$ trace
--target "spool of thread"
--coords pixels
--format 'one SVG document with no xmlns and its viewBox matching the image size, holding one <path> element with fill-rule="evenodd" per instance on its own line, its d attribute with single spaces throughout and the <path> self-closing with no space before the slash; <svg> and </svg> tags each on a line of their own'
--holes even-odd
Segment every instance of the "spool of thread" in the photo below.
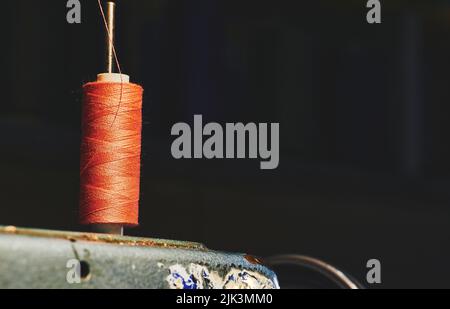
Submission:
<svg viewBox="0 0 450 309">
<path fill-rule="evenodd" d="M 91 225 L 125 226 L 130 227 L 138 225 L 138 212 L 140 184 L 140 171 L 143 88 L 136 84 L 129 83 L 129 77 L 122 74 L 106 73 L 99 75 L 97 81 L 85 84 L 83 88 L 83 98 L 82 135 L 80 178 L 81 182 L 80 197 L 80 220 L 82 224 Z"/>
</svg>

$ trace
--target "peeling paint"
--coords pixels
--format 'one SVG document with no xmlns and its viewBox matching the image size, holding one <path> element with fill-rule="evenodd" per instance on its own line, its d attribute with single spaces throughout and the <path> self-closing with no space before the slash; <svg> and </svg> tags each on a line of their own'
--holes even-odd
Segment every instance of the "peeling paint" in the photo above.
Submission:
<svg viewBox="0 0 450 309">
<path fill-rule="evenodd" d="M 210 271 L 207 267 L 200 265 L 191 263 L 187 268 L 179 264 L 173 265 L 168 268 L 170 273 L 167 279 L 170 289 L 279 289 L 278 282 L 270 279 L 254 271 L 232 268 L 225 276 L 221 276 L 217 271 Z"/>
</svg>

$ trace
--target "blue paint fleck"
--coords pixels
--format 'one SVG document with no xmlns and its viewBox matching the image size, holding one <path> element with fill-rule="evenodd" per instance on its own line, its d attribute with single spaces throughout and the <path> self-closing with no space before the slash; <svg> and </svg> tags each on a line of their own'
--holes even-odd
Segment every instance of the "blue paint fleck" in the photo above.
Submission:
<svg viewBox="0 0 450 309">
<path fill-rule="evenodd" d="M 198 289 L 197 282 L 196 278 L 192 275 L 186 280 L 185 279 L 183 276 L 178 273 L 173 273 L 172 276 L 176 279 L 181 279 L 183 285 L 183 289 L 189 290 L 190 289 Z"/>
</svg>

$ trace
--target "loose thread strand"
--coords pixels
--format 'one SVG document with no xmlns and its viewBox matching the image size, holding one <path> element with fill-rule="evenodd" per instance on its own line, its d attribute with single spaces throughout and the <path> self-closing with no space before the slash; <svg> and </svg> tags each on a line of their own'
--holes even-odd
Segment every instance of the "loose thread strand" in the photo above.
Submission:
<svg viewBox="0 0 450 309">
<path fill-rule="evenodd" d="M 124 84 L 122 73 L 120 62 L 118 58 L 118 57 L 115 46 L 112 36 L 111 29 L 109 28 L 103 8 L 101 4 L 101 0 L 98 0 L 98 4 L 99 8 L 103 21 L 105 28 L 106 33 L 107 31 L 108 38 L 112 47 L 113 51 L 114 58 L 120 75 L 121 84 L 121 88 L 119 102 L 117 110 L 117 112 L 112 123 L 111 124 L 111 128 L 113 127 L 117 117 L 117 114 L 119 111 L 123 96 L 123 82 Z"/>
</svg>

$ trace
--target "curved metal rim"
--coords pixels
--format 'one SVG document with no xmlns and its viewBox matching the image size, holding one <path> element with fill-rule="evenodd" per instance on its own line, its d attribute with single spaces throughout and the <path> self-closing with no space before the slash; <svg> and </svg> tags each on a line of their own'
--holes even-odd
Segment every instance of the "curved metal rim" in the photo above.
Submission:
<svg viewBox="0 0 450 309">
<path fill-rule="evenodd" d="M 341 288 L 346 289 L 363 289 L 363 286 L 347 275 L 343 272 L 331 265 L 321 260 L 307 256 L 299 255 L 278 255 L 280 256 L 275 256 L 265 259 L 264 263 L 270 267 L 284 265 L 292 265 L 301 266 L 310 269 L 319 273 L 335 283 Z"/>
</svg>

